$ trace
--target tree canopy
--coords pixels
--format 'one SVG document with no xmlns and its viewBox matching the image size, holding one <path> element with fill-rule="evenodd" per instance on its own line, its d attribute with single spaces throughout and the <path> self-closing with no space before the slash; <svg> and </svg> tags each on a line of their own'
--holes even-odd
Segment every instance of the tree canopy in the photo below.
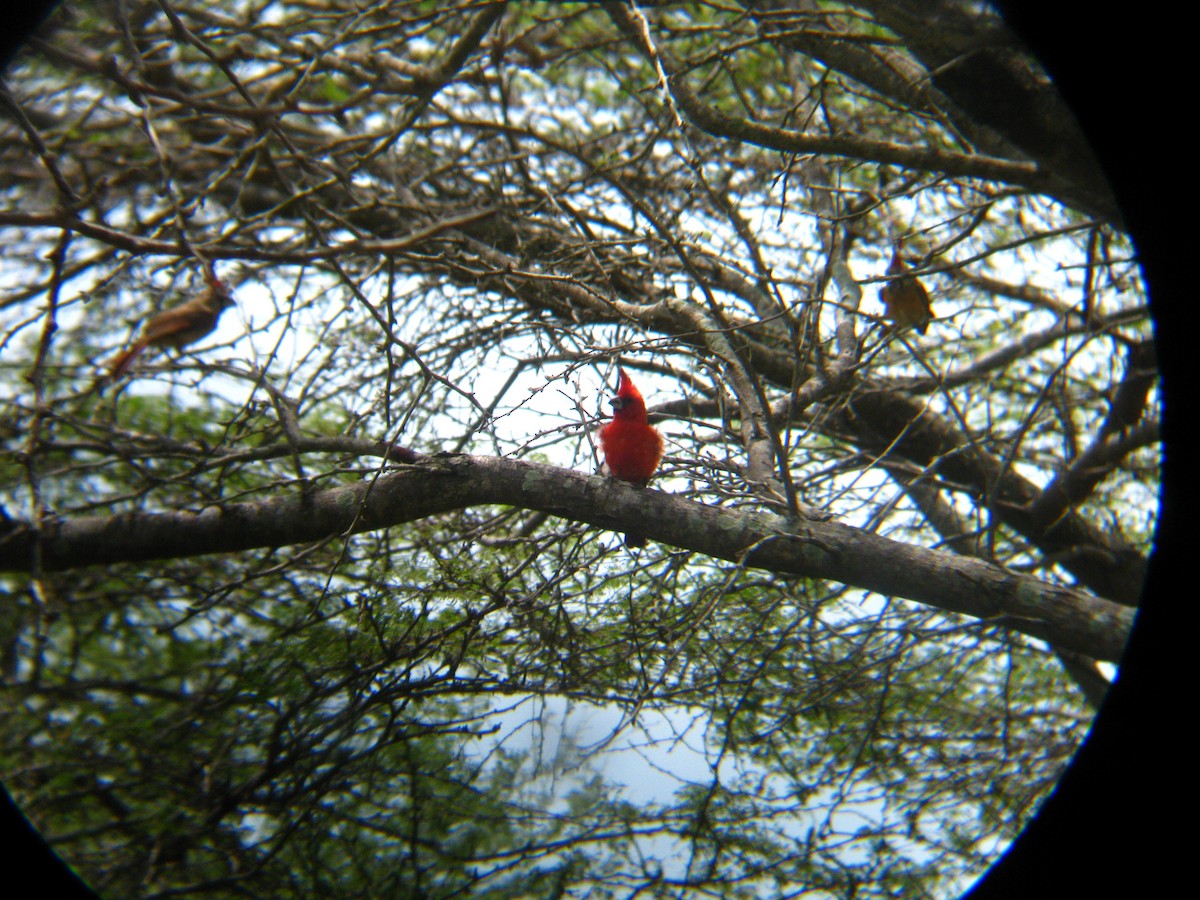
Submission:
<svg viewBox="0 0 1200 900">
<path fill-rule="evenodd" d="M 0 95 L 0 348 L 1 780 L 48 841 L 96 890 L 117 896 L 692 896 L 945 897 L 969 885 L 1032 817 L 1082 740 L 1119 662 L 1140 597 L 1159 504 L 1157 357 L 1137 254 L 1101 168 L 1047 74 L 992 10 L 956 0 L 586 3 L 99 0 L 60 7 L 7 71 Z M 621 366 L 638 383 L 666 447 L 648 488 L 605 477 L 596 441 Z M 895 298 L 920 284 L 933 318 L 905 319 Z M 141 335 L 149 344 L 124 367 L 112 362 Z M 232 308 L 194 310 L 228 290 Z M 642 550 L 622 545 L 630 529 L 650 539 Z"/>
</svg>

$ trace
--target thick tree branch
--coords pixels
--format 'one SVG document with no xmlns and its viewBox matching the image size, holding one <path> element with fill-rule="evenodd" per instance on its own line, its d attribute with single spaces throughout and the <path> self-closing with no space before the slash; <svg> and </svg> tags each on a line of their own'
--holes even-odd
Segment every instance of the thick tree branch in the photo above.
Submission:
<svg viewBox="0 0 1200 900">
<path fill-rule="evenodd" d="M 1122 228 L 1124 219 L 1097 159 L 1068 106 L 1045 71 L 995 14 L 981 15 L 970 5 L 948 0 L 859 0 L 858 5 L 870 10 L 875 19 L 900 36 L 906 52 L 926 70 L 931 87 L 954 102 L 959 123 L 964 113 L 976 124 L 990 129 L 1037 161 L 1040 178 L 1053 185 L 1045 190 L 1065 203 L 1099 216 Z"/>
<path fill-rule="evenodd" d="M 1090 186 L 1090 192 L 1081 191 L 1055 169 L 1047 169 L 1034 162 L 911 145 L 850 135 L 820 134 L 780 127 L 725 113 L 707 103 L 693 91 L 685 79 L 685 66 L 660 47 L 646 47 L 644 38 L 631 12 L 622 3 L 607 3 L 606 9 L 622 32 L 661 63 L 674 105 L 692 125 L 713 137 L 733 140 L 787 153 L 837 156 L 939 173 L 953 177 L 976 177 L 1019 186 L 1058 198 L 1067 205 L 1081 208 L 1120 225 L 1120 215 L 1110 192 Z M 969 89 L 981 91 L 981 86 L 972 84 Z M 1052 161 L 1062 164 L 1061 156 L 1055 156 Z M 1074 127 L 1068 115 L 1066 125 Z"/>
<path fill-rule="evenodd" d="M 1099 484 L 1133 451 L 1156 444 L 1162 439 L 1158 422 L 1148 422 L 1140 425 L 1121 438 L 1107 443 L 1102 439 L 1095 442 L 1054 478 L 1028 510 L 1029 519 L 1033 528 L 1040 530 L 1048 529 L 1072 508 L 1085 501 Z"/>
<path fill-rule="evenodd" d="M 928 479 L 914 472 L 909 466 L 899 465 L 885 461 L 883 465 L 896 482 L 902 486 L 929 522 L 944 539 L 946 547 L 964 556 L 979 557 L 982 550 L 980 535 L 959 512 Z M 1054 647 L 1055 654 L 1067 674 L 1079 688 L 1090 706 L 1097 711 L 1100 707 L 1111 683 L 1098 669 L 1094 660 L 1083 655 Z"/>
<path fill-rule="evenodd" d="M 850 399 L 846 426 L 865 447 L 877 453 L 891 453 L 922 468 L 927 467 L 952 483 L 964 485 L 988 498 L 988 507 L 1004 522 L 1066 568 L 1075 578 L 1099 595 L 1131 607 L 1139 604 L 1146 574 L 1147 560 L 1119 537 L 1104 532 L 1070 509 L 1049 524 L 1034 517 L 1035 505 L 1043 493 L 1035 485 L 1004 467 L 1003 461 L 968 441 L 955 427 L 929 410 L 921 401 L 892 390 L 865 389 Z"/>
<path fill-rule="evenodd" d="M 736 563 L 794 576 L 830 580 L 972 616 L 1098 659 L 1115 661 L 1120 657 L 1134 614 L 1124 607 L 978 560 L 910 545 L 842 524 L 710 507 L 654 490 L 641 490 L 608 479 L 524 461 L 460 455 L 428 458 L 368 482 L 342 488 L 296 493 L 252 503 L 214 505 L 198 511 L 89 517 L 48 523 L 40 536 L 13 521 L 0 543 L 0 571 L 26 571 L 36 554 L 42 571 L 283 546 L 400 525 L 444 512 L 484 504 L 502 504 L 536 510 L 618 531 L 634 525 L 654 540 Z"/>
</svg>

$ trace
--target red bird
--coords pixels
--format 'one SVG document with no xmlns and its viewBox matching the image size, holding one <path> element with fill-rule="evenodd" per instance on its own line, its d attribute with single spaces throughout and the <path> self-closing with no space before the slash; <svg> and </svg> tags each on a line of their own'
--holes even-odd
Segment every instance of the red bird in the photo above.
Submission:
<svg viewBox="0 0 1200 900">
<path fill-rule="evenodd" d="M 886 308 L 886 314 L 896 325 L 898 329 L 912 324 L 921 335 L 926 334 L 929 321 L 933 318 L 929 297 L 924 287 L 918 279 L 912 276 L 904 276 L 906 271 L 897 247 L 887 271 L 887 275 L 906 277 L 896 277 L 882 286 L 879 295 Z"/>
<path fill-rule="evenodd" d="M 141 335 L 130 348 L 119 354 L 109 363 L 109 377 L 115 379 L 125 374 L 140 354 L 149 346 L 167 346 L 179 349 L 203 338 L 214 330 L 224 309 L 234 304 L 234 299 L 225 284 L 212 277 L 206 277 L 208 286 L 204 294 L 175 307 L 156 314 L 148 319 L 143 328 Z"/>
<path fill-rule="evenodd" d="M 659 432 L 648 424 L 647 411 L 643 397 L 623 369 L 618 367 L 619 380 L 617 395 L 610 402 L 614 409 L 613 419 L 599 431 L 600 445 L 605 457 L 604 472 L 617 479 L 645 486 L 656 470 L 663 454 L 663 439 Z M 632 533 L 625 536 L 626 547 L 635 548 L 645 546 L 645 537 Z"/>
</svg>

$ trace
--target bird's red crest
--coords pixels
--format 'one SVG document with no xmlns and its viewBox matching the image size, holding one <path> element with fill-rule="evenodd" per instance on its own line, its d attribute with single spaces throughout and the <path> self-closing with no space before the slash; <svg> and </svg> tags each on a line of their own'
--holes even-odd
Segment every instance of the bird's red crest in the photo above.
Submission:
<svg viewBox="0 0 1200 900">
<path fill-rule="evenodd" d="M 625 371 L 619 367 L 618 372 L 618 388 L 616 397 L 608 402 L 614 407 L 614 419 L 634 419 L 646 422 L 646 408 L 644 400 L 641 394 Z"/>
<path fill-rule="evenodd" d="M 642 396 L 639 391 L 623 368 L 618 368 L 618 384 L 617 397 L 627 399 L 625 400 L 635 399 L 644 403 Z"/>
</svg>

